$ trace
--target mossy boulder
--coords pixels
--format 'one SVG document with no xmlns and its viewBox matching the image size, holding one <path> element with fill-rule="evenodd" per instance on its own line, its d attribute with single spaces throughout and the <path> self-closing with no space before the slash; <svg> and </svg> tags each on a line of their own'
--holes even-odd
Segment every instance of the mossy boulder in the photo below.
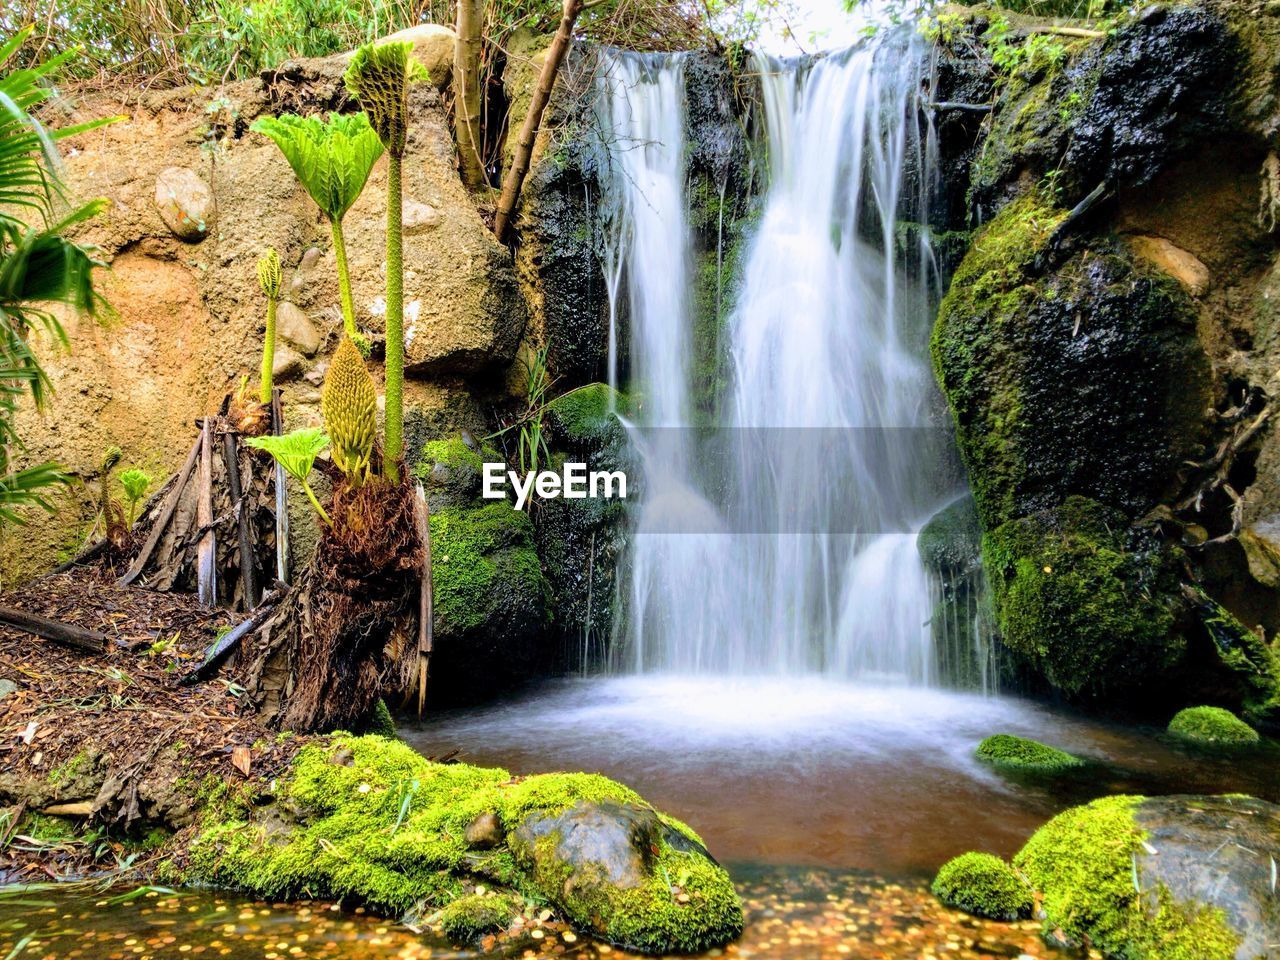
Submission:
<svg viewBox="0 0 1280 960">
<path fill-rule="evenodd" d="M 972 496 L 964 496 L 949 504 L 933 516 L 921 529 L 917 537 L 917 547 L 924 565 L 941 576 L 951 573 L 968 573 L 981 564 L 981 528 Z"/>
<path fill-rule="evenodd" d="M 989 130 L 972 167 L 971 204 L 983 217 L 989 216 L 1024 185 L 1052 174 L 1070 206 L 1101 182 L 1124 189 L 1147 184 L 1185 152 L 1226 129 L 1231 121 L 1230 99 L 1234 75 L 1241 57 L 1234 35 L 1220 14 L 1207 3 L 1148 6 L 1139 16 L 1123 19 L 1105 38 L 998 36 L 984 29 L 974 43 L 974 31 L 956 30 L 952 47 L 963 59 L 990 57 L 994 50 L 1017 50 L 1014 67 L 1002 73 Z M 967 101 L 944 88 L 937 99 Z M 1040 56 L 1030 55 L 1030 45 L 1038 40 Z M 961 72 L 948 86 L 966 80 Z"/>
<path fill-rule="evenodd" d="M 442 931 L 453 943 L 470 944 L 486 936 L 499 933 L 508 929 L 519 912 L 519 907 L 515 899 L 508 895 L 496 893 L 489 895 L 471 894 L 454 900 L 441 910 L 438 918 Z"/>
<path fill-rule="evenodd" d="M 434 600 L 435 642 L 432 669 L 434 675 L 489 688 L 518 678 L 535 666 L 543 652 L 541 642 L 549 622 L 548 589 L 534 541 L 534 525 L 526 513 L 515 510 L 507 500 L 492 500 L 466 506 L 452 506 L 432 511 L 430 522 Z"/>
<path fill-rule="evenodd" d="M 720 879 L 725 875 L 696 836 L 686 826 L 633 803 L 606 799 L 581 801 L 569 809 L 530 816 L 515 830 L 511 844 L 518 860 L 529 868 L 541 888 L 556 890 L 564 907 L 575 916 L 592 916 L 597 934 L 610 942 L 650 953 L 695 952 L 724 939 L 727 930 L 735 937 L 741 926 L 741 908 L 734 888 Z"/>
<path fill-rule="evenodd" d="M 1178 796 L 1151 798 L 1118 795 L 1065 811 L 1039 829 L 1012 861 L 1040 895 L 1044 929 L 1050 941 L 1091 945 L 1105 956 L 1136 960 L 1249 960 L 1264 955 L 1280 936 L 1280 907 L 1272 892 L 1272 865 L 1280 860 L 1280 807 L 1247 797 Z"/>
<path fill-rule="evenodd" d="M 206 817 L 182 867 L 174 866 L 175 879 L 228 886 L 268 899 L 315 897 L 356 901 L 389 915 L 428 908 L 446 909 L 478 882 L 552 904 L 573 926 L 627 948 L 658 953 L 698 950 L 723 945 L 742 930 L 741 907 L 731 880 L 688 831 L 658 814 L 629 788 L 594 774 L 551 774 L 515 779 L 505 770 L 429 762 L 404 744 L 379 737 L 337 734 L 305 745 L 269 795 L 239 796 L 206 806 Z M 567 818 L 584 809 L 616 809 L 628 822 L 645 825 L 637 835 L 578 817 L 569 831 Z M 467 841 L 469 825 L 483 817 L 497 817 L 504 841 L 474 846 Z M 459 933 L 474 917 L 472 901 L 455 909 Z M 636 873 L 616 880 L 611 864 L 633 862 Z M 638 834 L 647 845 L 643 851 L 633 846 Z M 537 834 L 533 845 L 514 839 Z"/>
<path fill-rule="evenodd" d="M 1197 706 L 1183 709 L 1176 714 L 1168 725 L 1168 732 L 1177 738 L 1198 743 L 1225 746 L 1237 746 L 1258 744 L 1260 737 L 1256 731 L 1230 711 L 1223 708 L 1211 706 Z"/>
<path fill-rule="evenodd" d="M 953 412 L 958 442 L 984 529 L 1061 503 L 1069 494 L 1084 496 L 1136 516 L 1145 513 L 1170 484 L 1176 466 L 1193 452 L 1208 399 L 1208 365 L 1195 334 L 1195 311 L 1176 281 L 1134 262 L 1122 242 L 1104 237 L 1058 264 L 1050 241 L 1067 214 L 1036 192 L 1009 204 L 978 236 L 958 270 L 941 305 L 930 343 L 935 372 Z"/>
<path fill-rule="evenodd" d="M 488 462 L 503 463 L 504 459 L 498 451 L 481 443 L 469 434 L 456 433 L 447 437 L 429 441 L 423 445 L 415 470 L 415 475 L 424 482 L 429 504 L 433 510 L 449 506 L 466 506 L 481 497 L 483 480 L 483 463 Z"/>
<path fill-rule="evenodd" d="M 984 690 L 996 679 L 997 662 L 989 639 L 993 632 L 990 607 L 981 566 L 981 528 L 972 497 L 966 495 L 949 504 L 932 517 L 918 533 L 917 546 L 922 561 L 932 574 L 937 587 L 930 625 L 940 673 L 951 686 Z"/>
<path fill-rule="evenodd" d="M 1186 639 L 1174 627 L 1179 594 L 1175 556 L 1153 536 L 1129 529 L 1122 514 L 1091 500 L 1071 496 L 1060 506 L 1001 524 L 983 538 L 984 563 L 1000 635 L 1005 645 L 1026 660 L 1054 687 L 1075 698 L 1089 699 L 1136 687 L 1178 664 L 1186 649 Z"/>
<path fill-rule="evenodd" d="M 629 402 L 626 396 L 606 383 L 590 383 L 562 394 L 549 402 L 545 408 L 557 443 L 576 449 L 597 450 L 607 445 L 625 441 L 625 433 L 617 415 L 629 413 Z"/>
<path fill-rule="evenodd" d="M 1033 906 L 1032 892 L 1029 884 L 1005 861 L 989 853 L 969 852 L 956 857 L 944 864 L 933 881 L 932 892 L 945 905 L 973 915 L 1001 921 L 1010 921 L 1030 916 Z"/>
<path fill-rule="evenodd" d="M 976 753 L 979 758 L 998 767 L 1045 772 L 1058 772 L 1083 766 L 1084 761 L 1073 755 L 1054 747 L 1026 738 L 1005 734 L 996 734 L 986 738 L 979 744 Z"/>
</svg>

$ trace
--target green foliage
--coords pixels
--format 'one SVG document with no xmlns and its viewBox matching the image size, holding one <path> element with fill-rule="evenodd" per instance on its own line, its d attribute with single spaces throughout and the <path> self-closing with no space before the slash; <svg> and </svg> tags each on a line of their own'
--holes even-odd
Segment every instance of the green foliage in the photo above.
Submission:
<svg viewBox="0 0 1280 960">
<path fill-rule="evenodd" d="M 69 481 L 59 466 L 47 463 L 15 470 L 13 458 L 22 445 L 14 423 L 20 399 L 27 394 L 40 410 L 47 406 L 49 379 L 31 347 L 32 333 L 42 329 L 50 338 L 66 347 L 68 339 L 54 307 L 92 315 L 106 306 L 93 289 L 92 269 L 99 264 L 92 251 L 61 236 L 72 226 L 98 214 L 107 203 L 99 199 L 75 208 L 59 218 L 54 211 L 67 199 L 58 174 L 57 141 L 117 120 L 112 117 L 50 131 L 31 113 L 50 94 L 46 84 L 65 65 L 71 54 L 55 57 L 33 69 L 11 68 L 17 50 L 32 34 L 28 27 L 0 45 L 0 67 L 10 67 L 0 78 L 0 523 L 24 523 L 23 509 L 34 506 L 52 512 L 49 489 Z"/>
<path fill-rule="evenodd" d="M 499 933 L 507 929 L 520 910 L 513 897 L 501 894 L 479 895 L 473 894 L 454 900 L 439 913 L 439 922 L 445 935 L 453 942 L 459 944 L 471 944 L 487 935 Z"/>
<path fill-rule="evenodd" d="M 1179 738 L 1199 743 L 1226 746 L 1251 745 L 1260 742 L 1259 734 L 1250 726 L 1226 709 L 1210 706 L 1184 708 L 1173 718 L 1168 726 L 1168 732 Z"/>
<path fill-rule="evenodd" d="M 619 425 L 618 414 L 628 411 L 628 398 L 607 384 L 593 383 L 581 386 L 565 393 L 546 404 L 547 412 L 552 415 L 553 423 L 558 435 L 571 443 L 594 444 L 608 440 L 613 432 Z"/>
<path fill-rule="evenodd" d="M 427 72 L 412 56 L 412 45 L 405 41 L 376 44 L 367 44 L 356 50 L 344 75 L 345 84 L 349 92 L 358 99 L 383 146 L 393 157 L 402 158 L 406 146 L 408 122 L 408 93 L 412 83 L 427 79 Z"/>
<path fill-rule="evenodd" d="M 1135 820 L 1134 811 L 1143 798 L 1131 796 L 1106 797 L 1059 814 L 1036 832 L 1012 862 L 1042 896 L 1041 907 L 1045 932 L 1059 930 L 1075 943 L 1087 941 L 1106 956 L 1135 960 L 1232 960 L 1239 940 L 1219 908 L 1176 904 L 1162 886 L 1145 894 L 1138 888 L 1137 860 L 1146 836 Z M 1149 897 L 1155 900 L 1153 912 L 1143 900 Z"/>
<path fill-rule="evenodd" d="M 18 0 L 0 7 L 0 34 L 7 35 L 32 22 L 38 26 L 24 53 L 24 64 L 40 53 L 46 55 L 84 48 L 71 74 L 79 78 L 99 75 L 161 78 L 175 84 L 189 82 L 212 84 L 228 79 L 248 79 L 291 58 L 324 56 L 352 49 L 359 44 L 424 21 L 434 6 L 447 16 L 446 4 L 424 0 L 160 0 L 144 3 L 114 3 L 107 0 Z"/>
<path fill-rule="evenodd" d="M 326 119 L 317 116 L 303 117 L 287 114 L 272 118 L 259 118 L 250 128 L 268 137 L 278 146 L 308 194 L 330 221 L 342 220 L 364 189 L 373 166 L 382 154 L 383 146 L 364 113 L 340 114 L 334 112 Z"/>
<path fill-rule="evenodd" d="M 252 447 L 266 451 L 286 472 L 300 483 L 312 504 L 324 521 L 332 526 L 332 521 L 317 499 L 308 480 L 316 459 L 329 445 L 330 439 L 321 428 L 303 428 L 281 436 L 270 435 L 246 438 L 245 443 Z"/>
<path fill-rule="evenodd" d="M 250 128 L 274 140 L 299 180 L 330 223 L 338 268 L 344 326 L 348 336 L 364 355 L 368 355 L 369 343 L 357 329 L 342 224 L 343 218 L 364 189 L 373 166 L 382 154 L 384 146 L 364 113 L 342 115 L 334 112 L 326 120 L 318 117 L 301 117 L 289 114 L 257 120 Z"/>
<path fill-rule="evenodd" d="M 144 469 L 134 467 L 127 470 L 120 474 L 119 479 L 123 488 L 128 511 L 128 522 L 131 527 L 136 518 L 137 506 L 150 488 L 153 479 Z"/>
<path fill-rule="evenodd" d="M 979 744 L 976 753 L 979 758 L 996 766 L 1047 772 L 1053 772 L 1084 766 L 1084 761 L 1066 752 L 1030 739 L 1004 734 L 988 736 Z"/>
<path fill-rule="evenodd" d="M 1018 35 L 1005 17 L 997 16 L 992 18 L 989 26 L 983 37 L 988 46 L 993 66 L 999 75 L 1006 77 L 1021 73 L 1030 74 L 1055 70 L 1064 64 L 1067 58 L 1068 46 L 1061 37 L 1049 34 L 1035 33 L 1025 36 Z"/>
<path fill-rule="evenodd" d="M 544 422 L 546 395 L 552 383 L 547 368 L 549 345 L 545 345 L 534 353 L 532 360 L 525 362 L 526 374 L 526 408 L 519 420 L 518 435 L 517 461 L 522 472 L 537 472 L 540 462 L 550 461 L 550 451 L 547 443 Z"/>
<path fill-rule="evenodd" d="M 1033 906 L 1032 892 L 1029 886 L 1007 862 L 989 853 L 969 852 L 958 856 L 944 864 L 933 881 L 932 892 L 945 905 L 977 916 L 1004 921 L 1010 921 L 1030 916 Z"/>
<path fill-rule="evenodd" d="M 398 482 L 400 461 L 403 454 L 403 385 L 404 373 L 402 213 L 401 161 L 406 147 L 408 122 L 408 93 L 412 84 L 426 78 L 426 70 L 411 57 L 412 45 L 404 42 L 365 45 L 355 52 L 344 75 L 345 86 L 360 102 L 390 158 L 388 173 L 386 244 L 387 254 L 384 454 L 383 468 L 387 479 Z"/>
</svg>

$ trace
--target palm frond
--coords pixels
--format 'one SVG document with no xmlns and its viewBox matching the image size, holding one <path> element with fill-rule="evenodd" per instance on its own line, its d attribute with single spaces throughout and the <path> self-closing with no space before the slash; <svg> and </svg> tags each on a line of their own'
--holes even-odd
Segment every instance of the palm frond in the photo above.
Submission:
<svg viewBox="0 0 1280 960">
<path fill-rule="evenodd" d="M 25 525 L 28 521 L 23 515 L 24 510 L 37 507 L 48 513 L 54 513 L 54 507 L 48 496 L 52 488 L 71 484 L 71 478 L 59 464 L 45 463 L 19 470 L 7 472 L 0 476 L 0 524 L 7 523 Z"/>
</svg>

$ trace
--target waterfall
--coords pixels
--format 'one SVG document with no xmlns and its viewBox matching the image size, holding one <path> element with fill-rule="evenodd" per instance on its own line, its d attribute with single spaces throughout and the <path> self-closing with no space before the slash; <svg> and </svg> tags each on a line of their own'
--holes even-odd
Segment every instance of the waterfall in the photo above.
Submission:
<svg viewBox="0 0 1280 960">
<path fill-rule="evenodd" d="M 643 499 L 625 569 L 623 664 L 631 669 L 730 674 L 820 674 L 926 684 L 935 681 L 931 586 L 918 556 L 913 532 L 947 496 L 934 477 L 938 449 L 928 415 L 933 388 L 924 345 L 936 293 L 927 242 L 898 236 L 903 210 L 922 216 L 929 167 L 915 107 L 924 62 L 912 40 L 901 37 L 809 62 L 755 57 L 763 98 L 770 180 L 723 336 L 732 378 L 711 428 L 697 418 L 691 398 L 690 233 L 683 195 L 686 129 L 682 107 L 683 59 L 608 53 L 601 75 L 601 127 L 608 132 L 615 211 L 607 265 L 624 271 L 632 389 L 642 400 L 631 431 L 644 464 Z"/>
</svg>

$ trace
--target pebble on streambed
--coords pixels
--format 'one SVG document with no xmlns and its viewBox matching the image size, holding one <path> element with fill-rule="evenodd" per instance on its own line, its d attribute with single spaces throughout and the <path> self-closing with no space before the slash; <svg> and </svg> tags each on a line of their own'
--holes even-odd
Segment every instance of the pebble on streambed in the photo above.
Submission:
<svg viewBox="0 0 1280 960">
<path fill-rule="evenodd" d="M 459 948 L 430 925 L 417 934 L 402 925 L 325 903 L 268 904 L 195 892 L 154 893 L 114 904 L 108 895 L 79 896 L 41 891 L 20 900 L 0 898 L 0 954 L 28 960 L 178 960 L 192 957 L 267 960 L 530 960 L 553 956 L 626 960 L 637 956 L 588 939 L 559 922 L 545 909 L 527 908 L 505 933 L 487 936 L 475 948 Z M 976 919 L 939 905 L 922 882 L 894 883 L 871 875 L 822 870 L 789 871 L 771 868 L 738 885 L 748 917 L 741 940 L 701 956 L 769 960 L 942 960 L 991 960 L 1046 960 L 1057 955 L 1041 941 L 1037 922 L 1002 923 Z"/>
</svg>

